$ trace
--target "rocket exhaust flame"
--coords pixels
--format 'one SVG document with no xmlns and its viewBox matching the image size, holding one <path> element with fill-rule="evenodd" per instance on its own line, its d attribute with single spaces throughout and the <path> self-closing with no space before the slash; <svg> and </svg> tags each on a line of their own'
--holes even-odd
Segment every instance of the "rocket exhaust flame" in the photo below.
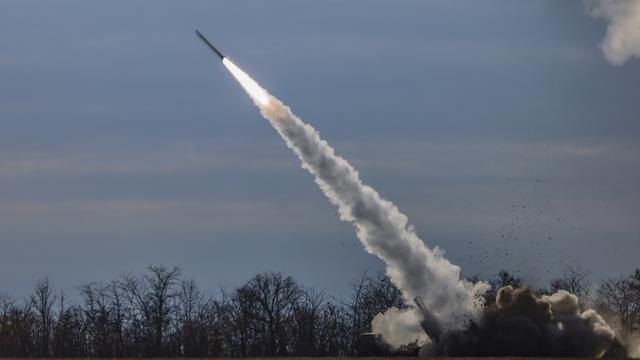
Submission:
<svg viewBox="0 0 640 360">
<path fill-rule="evenodd" d="M 242 87 L 249 96 L 255 101 L 257 106 L 266 106 L 269 102 L 269 94 L 260 85 L 237 66 L 230 60 L 228 58 L 224 57 L 222 61 L 224 65 L 234 77 Z"/>
</svg>

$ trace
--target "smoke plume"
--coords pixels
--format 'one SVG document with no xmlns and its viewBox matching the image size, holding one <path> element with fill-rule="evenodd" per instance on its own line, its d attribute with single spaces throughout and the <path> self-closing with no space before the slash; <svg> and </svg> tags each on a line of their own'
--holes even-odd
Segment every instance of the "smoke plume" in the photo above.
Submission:
<svg viewBox="0 0 640 360">
<path fill-rule="evenodd" d="M 445 334 L 437 341 L 421 348 L 421 356 L 524 356 L 547 357 L 601 357 L 616 341 L 614 332 L 599 314 L 591 309 L 581 312 L 576 296 L 562 289 L 551 296 L 536 297 L 529 288 L 514 289 L 508 285 L 499 290 L 495 305 L 486 312 L 480 322 L 473 324 L 465 330 L 452 331 Z"/>
<path fill-rule="evenodd" d="M 391 346 L 392 350 L 398 349 L 407 344 L 415 343 L 421 346 L 429 343 L 429 338 L 417 320 L 421 317 L 417 312 L 415 308 L 403 309 L 399 309 L 395 307 L 391 307 L 383 313 L 380 313 L 375 316 L 371 324 L 373 332 L 381 335 L 387 345 Z"/>
<path fill-rule="evenodd" d="M 626 355 L 630 358 L 636 359 L 640 359 L 640 332 L 624 333 L 626 332 L 622 331 L 617 335 L 621 345 L 624 346 L 624 350 L 626 351 Z"/>
<path fill-rule="evenodd" d="M 356 170 L 344 159 L 336 154 L 333 148 L 321 138 L 316 130 L 296 117 L 288 107 L 271 95 L 229 60 L 225 59 L 224 63 L 251 98 L 262 114 L 282 137 L 286 144 L 299 158 L 303 167 L 315 177 L 315 181 L 330 202 L 338 207 L 340 218 L 353 224 L 359 239 L 367 251 L 383 260 L 386 265 L 386 272 L 392 281 L 402 292 L 404 298 L 409 304 L 414 297 L 421 297 L 425 303 L 445 328 L 459 328 L 479 315 L 481 307 L 480 296 L 489 286 L 484 283 L 473 284 L 460 279 L 460 268 L 450 263 L 444 256 L 444 252 L 437 248 L 429 249 L 408 223 L 407 217 L 392 203 L 384 199 L 372 188 L 362 183 Z M 377 325 L 382 329 L 405 327 L 409 330 L 416 327 L 416 320 L 398 312 L 379 319 Z M 389 331 L 382 331 L 383 336 L 392 341 Z M 385 324 L 388 320 L 394 323 Z"/>
<path fill-rule="evenodd" d="M 303 167 L 315 177 L 315 181 L 330 202 L 338 207 L 340 218 L 353 224 L 359 239 L 367 251 L 383 260 L 390 280 L 402 291 L 405 302 L 417 306 L 402 310 L 392 308 L 376 316 L 372 324 L 374 332 L 378 332 L 389 345 L 396 347 L 413 342 L 426 345 L 421 349 L 421 355 L 476 356 L 516 355 L 523 356 L 601 356 L 615 340 L 614 332 L 594 310 L 580 311 L 577 297 L 565 291 L 538 298 L 527 288 L 514 290 L 511 286 L 501 288 L 491 311 L 484 311 L 481 295 L 488 289 L 488 284 L 481 282 L 474 284 L 460 278 L 460 268 L 447 260 L 442 249 L 427 247 L 408 223 L 407 217 L 391 202 L 382 198 L 373 188 L 362 183 L 356 170 L 319 136 L 316 130 L 296 117 L 289 108 L 270 94 L 227 58 L 222 61 L 287 145 L 299 158 Z M 420 327 L 430 333 L 430 340 L 420 331 Z"/>
<path fill-rule="evenodd" d="M 585 0 L 584 3 L 589 13 L 596 18 L 604 18 L 608 23 L 606 35 L 600 46 L 607 60 L 614 65 L 623 65 L 626 61 L 632 57 L 640 57 L 640 1 L 634 0 Z"/>
</svg>

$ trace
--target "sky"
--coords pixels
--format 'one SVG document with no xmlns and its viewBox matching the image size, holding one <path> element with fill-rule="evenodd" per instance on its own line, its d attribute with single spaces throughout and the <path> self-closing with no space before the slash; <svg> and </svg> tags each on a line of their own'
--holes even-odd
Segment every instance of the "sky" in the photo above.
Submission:
<svg viewBox="0 0 640 360">
<path fill-rule="evenodd" d="M 178 264 L 206 290 L 238 286 L 258 272 L 281 271 L 338 297 L 347 297 L 352 279 L 364 272 L 383 271 L 383 263 L 365 252 L 350 225 L 342 222 L 316 185 L 213 54 L 194 35 L 195 28 L 312 126 L 360 171 L 361 178 L 402 210 L 428 245 L 443 248 L 451 261 L 461 266 L 464 276 L 488 277 L 505 267 L 539 287 L 571 266 L 588 270 L 593 281 L 625 275 L 640 265 L 640 58 L 613 56 L 602 43 L 607 31 L 607 12 L 592 13 L 582 1 L 531 0 L 431 1 L 164 1 L 15 1 L 1 1 L 0 25 L 0 290 L 18 297 L 27 295 L 38 278 L 48 277 L 55 287 L 73 295 L 78 285 L 92 281 L 108 281 L 130 271 L 138 273 L 151 264 Z"/>
</svg>

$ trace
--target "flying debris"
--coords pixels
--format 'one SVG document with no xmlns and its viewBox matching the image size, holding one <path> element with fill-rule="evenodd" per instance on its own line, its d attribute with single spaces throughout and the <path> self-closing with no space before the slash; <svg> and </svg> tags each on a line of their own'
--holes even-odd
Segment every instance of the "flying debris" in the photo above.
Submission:
<svg viewBox="0 0 640 360">
<path fill-rule="evenodd" d="M 219 50 L 215 48 L 215 46 L 210 43 L 207 38 L 203 35 L 197 30 L 195 30 L 195 32 L 200 39 L 211 49 L 218 55 L 221 60 L 223 60 L 225 57 Z"/>
</svg>

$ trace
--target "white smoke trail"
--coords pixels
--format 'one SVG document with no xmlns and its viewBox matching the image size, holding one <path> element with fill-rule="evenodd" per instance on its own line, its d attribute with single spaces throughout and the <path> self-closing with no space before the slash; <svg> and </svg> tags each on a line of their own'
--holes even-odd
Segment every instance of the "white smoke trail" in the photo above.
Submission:
<svg viewBox="0 0 640 360">
<path fill-rule="evenodd" d="M 392 203 L 384 199 L 372 188 L 362 183 L 356 170 L 344 159 L 336 154 L 326 141 L 322 140 L 316 130 L 296 117 L 288 107 L 271 95 L 232 62 L 224 58 L 224 64 L 253 100 L 263 116 L 267 119 L 302 162 L 302 167 L 314 175 L 315 181 L 331 203 L 338 207 L 341 220 L 352 223 L 367 252 L 377 256 L 385 262 L 387 273 L 394 284 L 401 290 L 406 301 L 411 304 L 413 297 L 419 296 L 445 327 L 450 328 L 464 326 L 468 320 L 477 316 L 481 309 L 479 297 L 488 287 L 485 283 L 472 284 L 460 279 L 460 268 L 450 263 L 444 256 L 444 252 L 437 248 L 429 249 L 408 224 L 407 217 Z M 381 330 L 385 327 L 383 318 L 378 318 Z M 407 327 L 416 328 L 414 322 Z M 399 319 L 394 319 L 394 329 Z"/>
<path fill-rule="evenodd" d="M 640 0 L 583 0 L 588 12 L 593 16 L 599 18 L 603 18 L 608 21 L 607 33 L 600 46 L 607 60 L 614 65 L 622 65 L 631 57 L 640 57 Z"/>
</svg>

